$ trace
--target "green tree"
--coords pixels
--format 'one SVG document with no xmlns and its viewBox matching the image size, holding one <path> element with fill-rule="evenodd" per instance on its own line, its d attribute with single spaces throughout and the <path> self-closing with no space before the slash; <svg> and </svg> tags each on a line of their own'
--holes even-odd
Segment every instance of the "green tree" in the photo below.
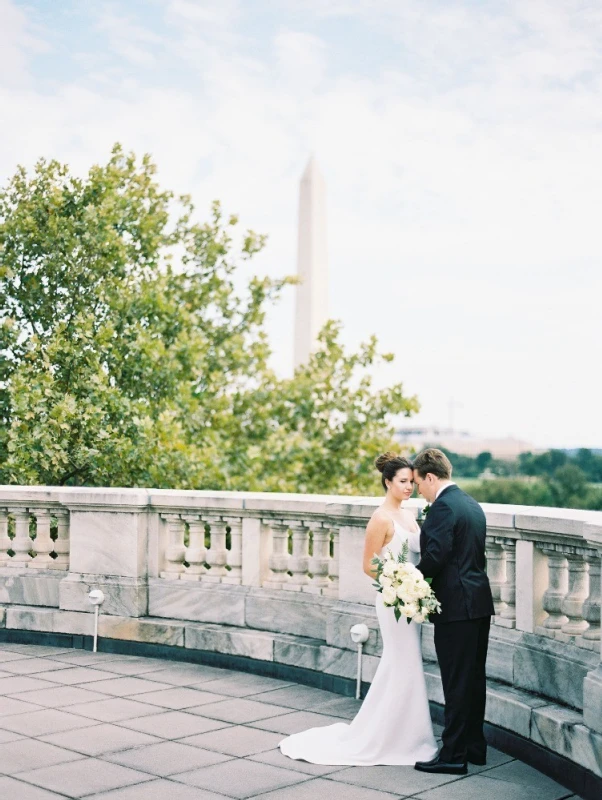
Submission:
<svg viewBox="0 0 602 800">
<path fill-rule="evenodd" d="M 264 328 L 265 311 L 291 279 L 272 280 L 245 275 L 246 263 L 264 246 L 264 238 L 251 232 L 239 235 L 235 216 L 225 219 L 217 203 L 208 222 L 196 223 L 191 200 L 160 189 L 149 157 L 139 162 L 116 145 L 107 164 L 93 167 L 86 178 L 75 177 L 60 163 L 40 161 L 30 177 L 21 167 L 0 195 L 0 478 L 5 482 L 31 483 L 358 492 L 375 488 L 370 462 L 378 450 L 391 445 L 391 416 L 417 410 L 417 400 L 404 396 L 401 384 L 383 391 L 373 391 L 369 370 L 380 357 L 374 340 L 349 356 L 340 344 L 340 329 L 332 323 L 323 332 L 320 349 L 292 380 L 279 380 L 268 367 L 269 348 Z"/>
<path fill-rule="evenodd" d="M 483 451 L 477 455 L 475 460 L 478 468 L 481 472 L 491 465 L 493 458 L 491 452 L 487 451 Z"/>
</svg>

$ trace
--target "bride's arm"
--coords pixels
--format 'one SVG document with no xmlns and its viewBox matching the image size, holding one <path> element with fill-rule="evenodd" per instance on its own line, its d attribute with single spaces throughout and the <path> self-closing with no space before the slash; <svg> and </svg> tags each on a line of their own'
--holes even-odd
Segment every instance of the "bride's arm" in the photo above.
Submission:
<svg viewBox="0 0 602 800">
<path fill-rule="evenodd" d="M 375 566 L 370 563 L 375 555 L 379 554 L 383 547 L 389 528 L 391 524 L 390 520 L 375 516 L 371 518 L 367 526 L 364 546 L 363 563 L 363 571 L 371 578 L 375 578 L 376 574 Z"/>
</svg>

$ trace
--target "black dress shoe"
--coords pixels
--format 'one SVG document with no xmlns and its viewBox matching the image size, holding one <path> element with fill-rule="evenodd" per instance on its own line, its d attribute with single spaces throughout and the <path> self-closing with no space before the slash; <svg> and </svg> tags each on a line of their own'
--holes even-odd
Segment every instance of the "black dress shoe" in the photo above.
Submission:
<svg viewBox="0 0 602 800">
<path fill-rule="evenodd" d="M 466 762 L 460 763 L 452 763 L 441 760 L 439 755 L 430 761 L 426 762 L 417 762 L 414 768 L 419 771 L 438 774 L 451 774 L 462 775 L 467 774 L 467 766 Z"/>
</svg>

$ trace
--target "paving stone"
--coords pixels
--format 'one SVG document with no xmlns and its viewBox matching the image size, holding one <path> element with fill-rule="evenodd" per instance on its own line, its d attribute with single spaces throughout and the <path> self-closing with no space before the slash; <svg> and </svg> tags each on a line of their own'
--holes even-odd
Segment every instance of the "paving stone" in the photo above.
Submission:
<svg viewBox="0 0 602 800">
<path fill-rule="evenodd" d="M 191 746 L 182 742 L 162 742 L 106 755 L 107 760 L 145 772 L 164 777 L 177 773 L 180 773 L 223 762 L 230 760 L 230 756 L 200 747 Z"/>
<path fill-rule="evenodd" d="M 250 726 L 287 735 L 305 730 L 314 727 L 321 727 L 332 724 L 341 722 L 340 718 L 328 716 L 309 711 L 290 711 L 290 713 L 280 716 L 265 719 L 255 722 L 249 723 Z"/>
<path fill-rule="evenodd" d="M 117 661 L 121 661 L 130 657 L 117 654 L 99 652 L 95 653 L 85 650 L 66 650 L 65 652 L 54 656 L 54 659 L 62 662 L 80 666 L 100 666 L 103 670 L 107 663 L 111 663 Z"/>
<path fill-rule="evenodd" d="M 268 800 L 389 800 L 409 796 L 432 800 L 582 800 L 542 774 L 490 747 L 486 767 L 469 766 L 469 775 L 461 778 L 418 773 L 411 767 L 349 767 L 315 765 L 285 758 L 276 747 L 285 734 L 353 718 L 362 704 L 351 698 L 275 679 L 196 664 L 114 654 L 0 643 L 0 776 L 0 797 L 12 800 L 52 800 L 87 796 L 108 800 L 224 800 L 224 796 Z"/>
<path fill-rule="evenodd" d="M 100 682 L 104 679 L 115 677 L 110 673 L 102 670 L 89 667 L 79 666 L 72 666 L 58 670 L 45 672 L 43 676 L 45 681 L 51 681 L 55 683 L 75 685 L 85 683 Z"/>
<path fill-rule="evenodd" d="M 123 726 L 166 739 L 177 739 L 202 733 L 212 729 L 227 726 L 223 721 L 216 722 L 199 716 L 180 711 L 169 711 L 138 719 L 128 720 L 121 723 Z"/>
<path fill-rule="evenodd" d="M 183 664 L 176 664 L 172 663 L 160 671 L 153 672 L 152 678 L 153 680 L 178 686 L 190 686 L 232 676 L 239 674 L 228 670 L 201 665 L 191 664 L 187 663 Z"/>
<path fill-rule="evenodd" d="M 398 800 L 400 794 L 393 794 L 374 790 L 363 787 L 358 787 L 347 785 L 343 788 L 327 779 L 317 778 L 308 781 L 271 792 L 255 795 L 253 800 L 322 800 L 322 798 L 329 798 L 329 800 Z"/>
<path fill-rule="evenodd" d="M 59 669 L 64 669 L 70 666 L 62 662 L 53 660 L 48 658 L 20 658 L 22 659 L 6 662 L 2 662 L 2 670 L 10 673 L 22 675 L 36 674 Z"/>
<path fill-rule="evenodd" d="M 117 722 L 153 714 L 160 713 L 160 709 L 154 705 L 144 704 L 135 700 L 119 697 L 106 698 L 106 696 L 99 695 L 102 699 L 95 702 L 83 702 L 68 707 L 69 713 L 104 722 Z"/>
<path fill-rule="evenodd" d="M 29 736 L 40 736 L 72 729 L 90 726 L 90 721 L 79 716 L 56 709 L 44 709 L 37 711 L 3 718 L 0 722 L 2 728 Z"/>
<path fill-rule="evenodd" d="M 63 749 L 54 745 L 32 739 L 22 739 L 0 745 L 0 774 L 15 774 L 29 769 L 50 766 L 60 763 L 77 760 L 80 756 L 72 751 Z"/>
<path fill-rule="evenodd" d="M 35 704 L 30 702 L 26 702 L 18 697 L 6 697 L 0 695 L 0 728 L 2 724 L 2 718 L 18 714 L 23 713 L 41 710 L 39 704 Z"/>
<path fill-rule="evenodd" d="M 13 800 L 59 800 L 59 798 L 64 798 L 64 795 L 59 795 L 10 777 L 0 777 L 0 797 L 5 798 L 10 798 Z"/>
<path fill-rule="evenodd" d="M 101 668 L 105 671 L 117 674 L 129 676 L 145 675 L 153 672 L 165 670 L 165 662 L 161 660 L 129 657 L 127 661 L 123 659 L 103 662 Z"/>
<path fill-rule="evenodd" d="M 467 777 L 467 778 L 414 795 L 422 800 L 558 800 L 567 796 L 567 789 L 562 787 L 560 791 L 553 793 L 543 793 L 539 790 L 530 787 L 491 778 L 486 773 Z"/>
<path fill-rule="evenodd" d="M 336 699 L 330 700 L 320 704 L 320 713 L 336 716 L 350 720 L 354 718 L 357 714 L 362 705 L 362 701 L 347 697 L 337 697 Z"/>
<path fill-rule="evenodd" d="M 25 738 L 21 735 L 11 731 L 0 730 L 0 744 L 3 744 L 7 742 L 16 741 Z"/>
<path fill-rule="evenodd" d="M 11 643 L 7 643 L 6 649 L 30 657 L 52 657 L 65 653 L 67 649 L 48 646 Z"/>
<path fill-rule="evenodd" d="M 19 779 L 71 798 L 79 798 L 83 796 L 138 783 L 148 780 L 148 774 L 136 771 L 123 766 L 92 758 L 81 758 L 76 761 L 45 768 L 19 773 Z M 140 798 L 145 797 L 142 792 Z"/>
<path fill-rule="evenodd" d="M 96 683 L 94 688 L 102 693 L 114 696 L 119 696 L 123 697 L 131 695 L 141 694 L 145 692 L 157 691 L 164 688 L 161 683 L 136 677 L 121 677 L 117 678 L 111 675 L 109 680 L 103 680 Z"/>
<path fill-rule="evenodd" d="M 309 777 L 300 775 L 300 773 L 246 760 L 236 760 L 188 772 L 174 776 L 174 780 L 214 791 L 238 799 L 253 797 L 258 794 L 294 784 Z"/>
<path fill-rule="evenodd" d="M 3 664 L 13 661 L 23 661 L 24 657 L 22 653 L 18 653 L 8 650 L 0 650 L 0 663 Z"/>
<path fill-rule="evenodd" d="M 293 685 L 289 682 L 279 680 L 251 674 L 238 674 L 212 681 L 203 687 L 207 691 L 214 692 L 225 695 L 242 697 L 252 695 L 264 693 L 268 691 L 287 687 Z"/>
<path fill-rule="evenodd" d="M 435 775 L 416 771 L 413 766 L 370 766 L 368 767 L 348 767 L 329 775 L 329 780 L 374 789 L 379 791 L 390 792 L 399 796 L 408 796 L 458 780 L 458 776 L 448 775 Z"/>
<path fill-rule="evenodd" d="M 92 800 L 224 800 L 224 795 L 164 779 L 159 779 L 136 785 L 115 790 L 105 793 L 93 795 Z"/>
<path fill-rule="evenodd" d="M 252 722 L 290 713 L 290 708 L 283 707 L 241 698 L 227 700 L 217 703 L 203 706 L 203 715 L 208 717 L 222 720 L 238 724 Z"/>
<path fill-rule="evenodd" d="M 160 742 L 158 738 L 138 731 L 134 731 L 120 726 L 104 723 L 81 729 L 54 734 L 43 737 L 43 741 L 89 756 L 96 756 L 125 749 Z"/>
<path fill-rule="evenodd" d="M 480 766 L 469 764 L 468 767 L 469 773 L 480 773 L 514 760 L 513 758 L 491 747 L 488 747 L 487 754 L 487 764 L 484 766 Z"/>
<path fill-rule="evenodd" d="M 255 695 L 253 699 L 258 702 L 264 702 L 283 706 L 300 710 L 311 710 L 330 701 L 336 700 L 341 701 L 341 696 L 334 693 L 300 685 L 295 685 L 261 694 Z"/>
<path fill-rule="evenodd" d="M 81 703 L 88 703 L 97 700 L 103 700 L 106 696 L 88 689 L 76 686 L 57 686 L 53 684 L 46 689 L 25 692 L 12 695 L 12 699 L 24 701 L 48 708 L 65 708 L 74 704 Z"/>
<path fill-rule="evenodd" d="M 159 691 L 141 694 L 136 696 L 141 702 L 175 710 L 217 702 L 226 699 L 223 695 L 216 694 L 200 690 L 187 687 L 166 687 Z"/>
<path fill-rule="evenodd" d="M 512 761 L 482 773 L 483 777 L 503 781 L 507 784 L 513 784 L 538 795 L 540 800 L 553 800 L 553 798 L 566 796 L 567 790 L 559 784 L 528 765 L 517 760 Z"/>
<path fill-rule="evenodd" d="M 267 764 L 308 774 L 314 776 L 320 776 L 341 770 L 340 766 L 336 766 L 318 765 L 303 761 L 291 759 L 283 755 L 278 748 L 269 751 L 247 756 L 251 760 Z M 282 737 L 278 735 L 279 741 Z"/>
<path fill-rule="evenodd" d="M 242 726 L 231 726 L 231 727 L 186 738 L 184 742 L 233 756 L 242 757 L 270 750 L 277 746 L 282 737 L 278 734 Z"/>
<path fill-rule="evenodd" d="M 35 677 L 21 676 L 13 676 L 0 679 L 0 696 L 4 696 L 31 690 L 49 688 L 53 685 L 49 681 L 40 679 Z"/>
</svg>

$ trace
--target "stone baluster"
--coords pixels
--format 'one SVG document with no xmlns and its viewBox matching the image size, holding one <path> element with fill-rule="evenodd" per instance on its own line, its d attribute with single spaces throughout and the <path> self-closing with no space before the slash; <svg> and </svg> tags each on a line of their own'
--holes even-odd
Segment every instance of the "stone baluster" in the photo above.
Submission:
<svg viewBox="0 0 602 800">
<path fill-rule="evenodd" d="M 22 508 L 9 509 L 10 514 L 15 518 L 15 536 L 11 545 L 14 555 L 9 562 L 8 566 L 21 569 L 28 566 L 31 561 L 30 552 L 32 548 L 32 541 L 29 534 L 30 518 L 29 510 Z"/>
<path fill-rule="evenodd" d="M 506 582 L 506 554 L 500 543 L 500 539 L 487 535 L 486 544 L 487 573 L 489 580 L 493 598 L 496 620 L 501 615 L 507 605 L 501 598 L 501 588 Z"/>
<path fill-rule="evenodd" d="M 207 552 L 207 563 L 210 568 L 203 577 L 203 582 L 216 583 L 221 582 L 228 574 L 226 567 L 228 555 L 228 551 L 226 547 L 226 533 L 227 523 L 219 516 L 209 515 L 203 518 L 210 526 L 210 546 Z"/>
<path fill-rule="evenodd" d="M 165 551 L 165 569 L 160 573 L 160 577 L 166 579 L 175 580 L 179 579 L 185 570 L 184 563 L 186 551 L 184 542 L 185 532 L 185 524 L 183 519 L 177 514 L 161 514 L 161 519 L 166 523 L 167 535 L 167 545 Z"/>
<path fill-rule="evenodd" d="M 516 615 L 516 629 L 530 633 L 534 633 L 537 627 L 542 625 L 546 615 L 543 606 L 543 596 L 548 584 L 548 566 L 547 559 L 541 551 L 536 547 L 534 542 L 527 539 L 516 540 L 516 599 L 515 603 Z"/>
<path fill-rule="evenodd" d="M 589 583 L 588 578 L 588 566 L 584 559 L 585 552 L 584 548 L 567 546 L 562 548 L 568 562 L 568 591 L 562 602 L 562 612 L 568 617 L 568 621 L 563 625 L 561 630 L 563 635 L 570 638 L 581 636 L 588 627 L 588 623 L 583 616 L 583 605 L 588 596 Z"/>
<path fill-rule="evenodd" d="M 8 550 L 12 549 L 12 541 L 8 534 L 8 513 L 7 509 L 3 508 L 0 511 L 0 566 L 4 566 L 10 562 L 11 558 L 8 554 Z"/>
<path fill-rule="evenodd" d="M 583 721 L 586 727 L 597 733 L 602 735 L 602 636 L 597 641 L 600 660 L 597 666 L 585 676 L 583 683 Z M 584 526 L 584 536 L 588 545 L 597 551 L 597 568 L 593 572 L 599 575 L 600 561 L 602 557 L 602 523 L 592 521 Z M 586 634 L 595 635 L 595 629 L 584 632 L 584 640 Z M 590 552 L 586 553 L 591 570 Z M 590 590 L 592 585 L 593 577 L 590 572 Z M 601 587 L 598 579 L 598 589 Z M 594 596 L 597 591 L 594 587 Z M 600 630 L 598 626 L 598 636 Z"/>
<path fill-rule="evenodd" d="M 309 563 L 309 571 L 312 575 L 310 586 L 305 590 L 314 593 L 321 594 L 330 587 L 329 571 L 330 567 L 330 541 L 331 533 L 329 529 L 320 523 L 311 522 L 306 524 L 311 529 L 313 536 L 313 545 L 312 556 Z"/>
<path fill-rule="evenodd" d="M 33 544 L 33 548 L 36 554 L 29 564 L 29 568 L 34 569 L 48 569 L 52 567 L 53 561 L 50 554 L 53 550 L 54 543 L 51 538 L 51 515 L 49 510 L 43 509 L 37 509 L 33 511 L 36 521 L 36 536 Z"/>
<path fill-rule="evenodd" d="M 583 616 L 590 626 L 583 632 L 582 640 L 577 643 L 592 650 L 598 650 L 600 646 L 601 634 L 601 609 L 602 599 L 601 570 L 602 564 L 600 554 L 597 550 L 587 549 L 584 556 L 589 568 L 589 594 L 583 604 Z"/>
<path fill-rule="evenodd" d="M 263 584 L 266 588 L 275 589 L 282 589 L 287 587 L 289 583 L 289 577 L 288 573 L 290 557 L 288 550 L 289 524 L 285 521 L 266 519 L 263 523 L 271 530 L 272 546 L 272 551 L 268 559 L 268 564 L 271 571 L 270 577 Z"/>
<path fill-rule="evenodd" d="M 69 513 L 66 509 L 53 512 L 57 522 L 57 537 L 54 542 L 53 547 L 56 557 L 50 565 L 52 569 L 69 570 L 70 536 Z"/>
<path fill-rule="evenodd" d="M 555 545 L 545 543 L 540 548 L 547 558 L 548 566 L 548 587 L 543 596 L 543 608 L 547 615 L 542 626 L 536 627 L 536 633 L 552 637 L 557 633 L 568 620 L 562 610 L 562 603 L 568 590 L 568 582 L 567 561 L 563 553 L 558 551 Z"/>
<path fill-rule="evenodd" d="M 331 535 L 329 539 L 332 549 L 332 554 L 329 565 L 329 576 L 330 580 L 329 587 L 323 590 L 323 594 L 339 599 L 339 572 L 340 568 L 339 549 L 339 531 L 338 527 L 331 527 Z"/>
<path fill-rule="evenodd" d="M 309 552 L 310 530 L 302 521 L 293 520 L 289 522 L 289 526 L 292 531 L 292 556 L 289 563 L 289 570 L 293 573 L 287 588 L 291 590 L 300 591 L 309 585 Z"/>
<path fill-rule="evenodd" d="M 222 583 L 240 585 L 242 581 L 242 518 L 238 517 L 224 517 L 224 520 L 230 529 L 230 535 L 231 547 L 227 554 L 227 563 L 230 568 L 226 576 L 222 578 Z"/>
<path fill-rule="evenodd" d="M 498 619 L 496 619 L 496 624 L 505 627 L 514 628 L 516 625 L 516 609 L 515 605 L 516 591 L 516 540 L 507 538 L 499 540 L 505 554 L 506 570 L 506 579 L 500 588 L 500 600 L 504 603 L 504 607 L 501 611 Z"/>
<path fill-rule="evenodd" d="M 205 537 L 205 524 L 198 515 L 190 515 L 183 518 L 188 524 L 189 534 L 189 544 L 185 551 L 185 557 L 184 559 L 188 566 L 180 576 L 181 580 L 199 581 L 203 575 L 207 572 L 205 565 L 206 556 Z"/>
</svg>

